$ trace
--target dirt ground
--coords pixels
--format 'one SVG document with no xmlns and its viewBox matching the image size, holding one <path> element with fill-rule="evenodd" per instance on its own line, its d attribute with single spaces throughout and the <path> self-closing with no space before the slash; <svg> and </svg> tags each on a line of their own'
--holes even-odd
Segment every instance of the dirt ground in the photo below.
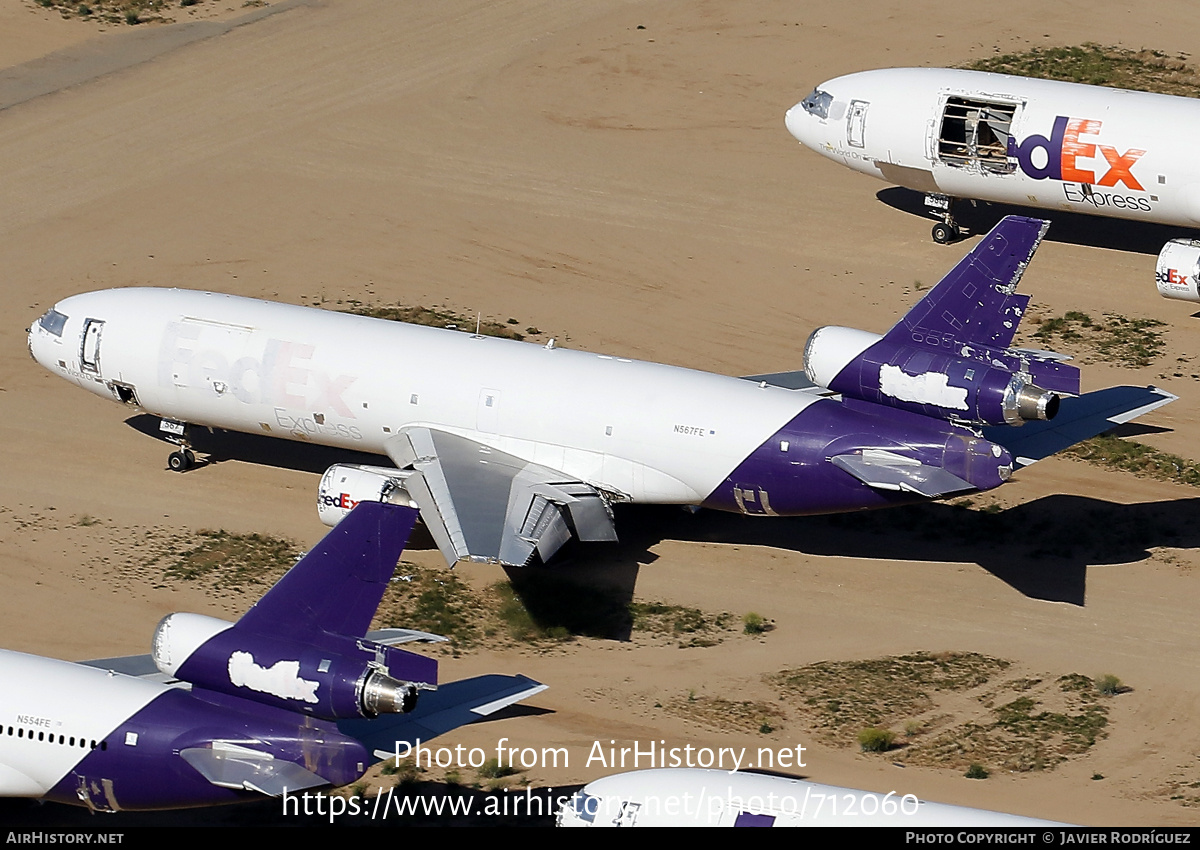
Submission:
<svg viewBox="0 0 1200 850">
<path fill-rule="evenodd" d="M 800 368 L 803 340 L 824 323 L 883 331 L 966 250 L 934 244 L 910 198 L 799 147 L 783 127 L 783 112 L 821 80 L 877 66 L 954 65 L 995 52 L 1086 42 L 1188 51 L 1198 31 L 1191 3 L 1163 0 L 1151 15 L 1123 4 L 959 3 L 949 21 L 943 3 L 864 0 L 849 18 L 840 4 L 591 0 L 298 0 L 250 8 L 206 0 L 174 26 L 101 27 L 18 0 L 0 0 L 0 289 L 7 305 L 0 328 L 0 646 L 73 660 L 145 652 L 157 620 L 177 609 L 229 616 L 253 602 L 164 587 L 153 575 L 113 580 L 130 541 L 155 529 L 258 531 L 312 544 L 324 533 L 313 508 L 318 478 L 337 453 L 298 445 L 243 441 L 222 461 L 181 476 L 165 470 L 167 447 L 122 409 L 56 380 L 28 357 L 24 329 L 60 297 L 131 284 L 201 288 L 293 302 L 315 298 L 436 305 L 542 328 L 568 346 L 740 375 Z M 550 685 L 527 713 L 459 730 L 440 745 L 566 747 L 570 764 L 525 771 L 533 785 L 583 783 L 621 768 L 588 761 L 595 743 L 805 748 L 810 780 L 1088 825 L 1200 824 L 1190 785 L 1200 781 L 1200 587 L 1195 490 L 1056 459 L 1039 463 L 984 501 L 1005 507 L 1004 534 L 984 540 L 978 513 L 931 505 L 912 529 L 899 520 L 756 519 L 631 508 L 619 514 L 620 546 L 584 548 L 563 570 L 605 567 L 639 599 L 772 617 L 777 628 L 762 638 L 733 637 L 712 648 L 584 639 L 556 648 L 469 652 L 442 662 L 444 680 L 484 672 L 524 673 Z M 821 741 L 789 720 L 770 733 L 715 727 L 663 708 L 690 697 L 772 700 L 763 676 L 821 660 L 867 659 L 916 651 L 975 652 L 1012 661 L 1013 676 L 1118 675 L 1131 689 L 1111 700 L 1107 738 L 1053 769 L 967 780 L 960 770 L 910 766 Z M 1156 296 L 1152 266 L 1169 230 L 1052 214 L 1053 224 L 1021 287 L 1044 313 L 1114 313 L 1166 321 L 1167 353 L 1143 370 L 1089 365 L 1084 387 L 1156 383 L 1180 395 L 1137 439 L 1184 456 L 1196 456 L 1198 381 L 1191 377 L 1200 328 L 1187 305 Z M 479 586 L 504 578 L 499 568 L 463 565 L 458 571 Z M 439 565 L 436 551 L 410 552 L 417 563 Z M 1050 558 L 1030 556 L 1037 543 L 1057 548 Z M 48 805 L 37 816 L 54 824 L 60 810 Z"/>
</svg>

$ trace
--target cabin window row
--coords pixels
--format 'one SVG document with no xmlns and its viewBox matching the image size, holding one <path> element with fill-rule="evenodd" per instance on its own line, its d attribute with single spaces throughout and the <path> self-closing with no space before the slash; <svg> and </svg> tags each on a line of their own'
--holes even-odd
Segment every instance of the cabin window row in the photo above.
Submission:
<svg viewBox="0 0 1200 850">
<path fill-rule="evenodd" d="M 91 740 L 80 737 L 62 735 L 62 734 L 47 733 L 43 730 L 37 732 L 37 741 L 46 742 L 73 747 L 77 746 L 82 749 L 107 749 L 107 742 Z M 7 726 L 6 735 L 33 740 L 34 736 L 34 729 L 27 730 L 22 727 Z"/>
</svg>

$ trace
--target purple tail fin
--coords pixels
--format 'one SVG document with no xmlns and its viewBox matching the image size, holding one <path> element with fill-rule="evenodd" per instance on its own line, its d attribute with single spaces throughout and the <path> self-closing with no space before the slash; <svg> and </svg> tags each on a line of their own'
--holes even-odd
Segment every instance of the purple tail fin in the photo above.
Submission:
<svg viewBox="0 0 1200 850">
<path fill-rule="evenodd" d="M 413 527 L 417 514 L 416 509 L 363 500 L 238 621 L 238 626 L 282 637 L 309 639 L 322 633 L 358 637 L 366 633 Z"/>
<path fill-rule="evenodd" d="M 1006 349 L 1011 343 L 1030 296 L 1012 294 L 1050 223 L 1042 220 L 1008 215 L 919 302 L 885 335 L 885 339 L 899 343 L 925 342 L 935 345 L 949 340 L 961 344 L 968 343 Z"/>
</svg>

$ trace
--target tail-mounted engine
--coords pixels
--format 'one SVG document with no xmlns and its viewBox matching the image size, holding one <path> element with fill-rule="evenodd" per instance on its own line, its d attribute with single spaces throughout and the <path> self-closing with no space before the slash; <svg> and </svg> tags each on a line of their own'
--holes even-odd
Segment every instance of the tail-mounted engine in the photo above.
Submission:
<svg viewBox="0 0 1200 850">
<path fill-rule="evenodd" d="M 161 621 L 154 635 L 152 654 L 159 671 L 195 686 L 320 717 L 327 720 L 374 717 L 381 714 L 409 712 L 415 707 L 419 690 L 436 688 L 437 661 L 359 638 L 323 633 L 316 643 L 308 644 L 256 633 L 222 620 L 195 614 L 172 614 Z"/>
<path fill-rule="evenodd" d="M 812 382 L 848 397 L 902 409 L 950 421 L 994 425 L 1019 425 L 1026 421 L 1052 419 L 1057 413 L 1061 395 L 1079 395 L 1079 370 L 1060 361 L 1053 353 L 1019 349 L 997 349 L 982 345 L 927 338 L 906 344 L 868 332 L 829 325 L 816 330 L 805 343 L 805 372 Z"/>
<path fill-rule="evenodd" d="M 1193 302 L 1200 302 L 1200 289 L 1197 282 L 1200 277 L 1200 240 L 1192 239 L 1176 239 L 1167 242 L 1159 254 L 1156 266 L 1156 282 L 1159 293 L 1164 297 Z"/>
</svg>

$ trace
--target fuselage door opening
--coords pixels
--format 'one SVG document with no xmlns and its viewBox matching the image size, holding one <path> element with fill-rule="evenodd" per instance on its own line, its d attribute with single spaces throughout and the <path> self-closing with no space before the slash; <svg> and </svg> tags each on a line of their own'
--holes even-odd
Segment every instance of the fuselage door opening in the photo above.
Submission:
<svg viewBox="0 0 1200 850">
<path fill-rule="evenodd" d="M 847 140 L 849 145 L 860 148 L 864 147 L 865 135 L 865 118 L 869 104 L 865 101 L 853 100 L 850 104 L 847 119 Z"/>
<path fill-rule="evenodd" d="M 100 376 L 100 347 L 101 337 L 104 325 L 104 321 L 89 318 L 85 320 L 81 337 L 80 360 L 80 370 Z"/>
<path fill-rule="evenodd" d="M 1009 140 L 1017 104 L 985 101 L 961 97 L 948 97 L 943 108 L 937 143 L 937 159 L 944 164 L 1003 174 L 1015 171 L 1016 161 L 1008 156 Z"/>
</svg>

